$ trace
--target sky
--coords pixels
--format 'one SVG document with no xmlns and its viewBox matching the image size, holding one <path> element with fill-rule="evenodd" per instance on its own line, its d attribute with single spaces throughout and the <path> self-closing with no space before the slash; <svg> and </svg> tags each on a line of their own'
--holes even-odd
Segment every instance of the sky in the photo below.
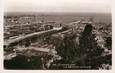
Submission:
<svg viewBox="0 0 115 73">
<path fill-rule="evenodd" d="M 111 11 L 111 0 L 4 0 L 4 11 L 7 12 L 91 12 L 106 13 L 110 13 Z"/>
</svg>

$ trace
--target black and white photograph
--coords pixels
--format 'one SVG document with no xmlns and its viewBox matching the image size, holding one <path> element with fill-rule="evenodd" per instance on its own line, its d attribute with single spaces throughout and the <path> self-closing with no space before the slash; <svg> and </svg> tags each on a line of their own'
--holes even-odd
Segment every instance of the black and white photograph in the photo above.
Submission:
<svg viewBox="0 0 115 73">
<path fill-rule="evenodd" d="M 4 70 L 112 70 L 112 38 L 112 19 L 111 4 L 111 0 L 4 0 L 3 31 L 3 66 Z"/>
</svg>

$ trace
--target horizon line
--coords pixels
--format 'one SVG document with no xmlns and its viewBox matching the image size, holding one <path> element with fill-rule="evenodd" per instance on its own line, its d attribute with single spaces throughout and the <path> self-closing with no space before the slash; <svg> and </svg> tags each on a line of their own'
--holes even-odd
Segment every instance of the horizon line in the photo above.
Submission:
<svg viewBox="0 0 115 73">
<path fill-rule="evenodd" d="M 107 14 L 112 14 L 112 12 L 39 12 L 33 11 L 35 12 L 29 11 L 28 12 L 22 11 L 7 11 L 9 12 L 4 11 L 3 13 L 6 13 L 4 14 L 9 13 L 67 13 L 67 14 L 71 13 L 69 14 L 74 13 L 99 13 L 102 14 L 100 13 Z"/>
</svg>

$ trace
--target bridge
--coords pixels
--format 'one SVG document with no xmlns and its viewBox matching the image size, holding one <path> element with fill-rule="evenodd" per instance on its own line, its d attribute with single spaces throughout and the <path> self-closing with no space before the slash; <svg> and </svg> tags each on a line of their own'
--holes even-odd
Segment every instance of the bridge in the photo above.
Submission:
<svg viewBox="0 0 115 73">
<path fill-rule="evenodd" d="M 58 28 L 54 28 L 50 30 L 38 32 L 33 33 L 22 36 L 18 37 L 14 39 L 9 39 L 5 41 L 4 42 L 4 46 L 7 46 L 16 45 L 20 42 L 22 42 L 26 40 L 31 40 L 35 38 L 42 38 L 49 35 L 59 32 L 62 30 L 62 27 Z"/>
</svg>

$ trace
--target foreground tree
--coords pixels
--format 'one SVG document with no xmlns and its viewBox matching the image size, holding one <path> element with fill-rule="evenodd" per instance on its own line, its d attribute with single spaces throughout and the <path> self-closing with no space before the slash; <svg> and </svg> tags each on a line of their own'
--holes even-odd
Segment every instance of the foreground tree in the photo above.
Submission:
<svg viewBox="0 0 115 73">
<path fill-rule="evenodd" d="M 57 49 L 58 54 L 62 57 L 63 63 L 72 63 L 72 61 L 76 55 L 76 50 L 78 46 L 75 40 L 76 36 L 75 34 L 71 34 L 71 37 L 70 35 L 66 36 L 65 37 L 63 40 L 60 44 L 60 46 L 57 46 L 56 51 Z"/>
<path fill-rule="evenodd" d="M 93 28 L 91 24 L 87 24 L 85 27 L 84 31 L 82 32 L 79 40 L 80 45 L 79 46 L 79 50 L 78 48 L 77 52 L 79 55 L 80 60 L 78 61 L 76 61 L 76 65 L 83 66 L 84 66 L 85 69 L 99 69 L 100 66 L 104 63 L 105 63 L 105 59 L 109 56 L 103 56 L 104 50 L 104 48 L 102 48 L 99 46 L 98 45 L 96 40 L 95 39 L 96 35 L 95 37 L 95 34 L 92 33 Z M 110 58 L 112 57 L 109 57 L 109 60 L 112 60 Z"/>
</svg>

